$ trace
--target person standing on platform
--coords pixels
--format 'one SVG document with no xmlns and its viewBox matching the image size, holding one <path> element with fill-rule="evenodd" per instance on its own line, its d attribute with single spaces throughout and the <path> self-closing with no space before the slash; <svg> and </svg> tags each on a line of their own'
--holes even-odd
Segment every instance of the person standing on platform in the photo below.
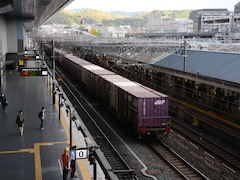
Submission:
<svg viewBox="0 0 240 180">
<path fill-rule="evenodd" d="M 5 94 L 1 93 L 0 100 L 1 106 L 2 104 L 2 109 L 4 110 L 8 104 L 8 102 L 6 98 Z"/>
<path fill-rule="evenodd" d="M 18 125 L 19 129 L 20 136 L 23 136 L 23 132 L 25 119 L 25 116 L 24 116 L 22 111 L 20 110 L 18 115 L 16 119 L 16 124 Z"/>
<path fill-rule="evenodd" d="M 76 178 L 75 174 L 76 166 L 76 146 L 72 146 L 69 154 L 71 162 L 70 164 L 71 170 L 71 178 Z"/>
<path fill-rule="evenodd" d="M 45 107 L 42 107 L 41 111 L 40 111 L 38 116 L 40 119 L 41 120 L 40 127 L 41 130 L 44 129 L 43 126 L 43 121 L 46 116 L 45 113 Z"/>
<path fill-rule="evenodd" d="M 69 148 L 67 147 L 64 148 L 64 154 L 63 152 L 61 159 L 62 157 L 62 163 L 63 169 L 62 174 L 63 172 L 63 180 L 66 180 L 68 175 L 68 172 L 70 168 L 70 161 L 69 152 Z"/>
</svg>

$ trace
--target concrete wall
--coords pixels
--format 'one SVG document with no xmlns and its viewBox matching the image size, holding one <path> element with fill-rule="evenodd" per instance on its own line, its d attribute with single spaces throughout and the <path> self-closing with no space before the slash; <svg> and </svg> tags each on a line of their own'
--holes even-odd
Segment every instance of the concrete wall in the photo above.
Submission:
<svg viewBox="0 0 240 180">
<path fill-rule="evenodd" d="M 6 58 L 5 54 L 7 53 L 7 32 L 6 27 L 5 20 L 0 14 L 0 86 L 2 91 L 2 86 L 4 74 L 5 66 L 6 62 L 5 64 L 6 59 L 4 58 Z"/>
<path fill-rule="evenodd" d="M 7 50 L 8 48 L 8 53 L 14 53 L 18 52 L 18 44 L 17 40 L 16 21 L 13 19 L 9 19 L 11 20 L 6 21 L 7 31 L 7 39 L 8 43 Z"/>
<path fill-rule="evenodd" d="M 4 18 L 1 15 L 0 18 L 0 62 L 4 61 L 5 59 L 5 55 L 7 52 L 7 30 Z"/>
</svg>

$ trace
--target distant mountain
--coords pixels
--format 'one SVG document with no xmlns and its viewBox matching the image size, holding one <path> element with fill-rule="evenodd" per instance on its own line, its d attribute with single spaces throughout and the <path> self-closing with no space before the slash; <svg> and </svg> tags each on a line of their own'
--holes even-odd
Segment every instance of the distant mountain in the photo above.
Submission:
<svg viewBox="0 0 240 180">
<path fill-rule="evenodd" d="M 92 10 L 94 9 L 86 8 L 81 8 L 79 9 L 75 9 L 63 10 L 63 11 L 76 12 L 87 10 Z"/>
<path fill-rule="evenodd" d="M 135 16 L 146 12 L 143 11 L 133 12 L 117 11 L 109 11 L 109 12 L 107 11 L 106 13 L 114 14 L 116 15 L 131 16 Z M 69 11 L 74 12 L 78 12 L 88 10 L 100 11 L 101 10 L 97 10 L 89 8 L 82 8 L 80 9 L 76 9 L 66 10 Z"/>
<path fill-rule="evenodd" d="M 129 12 L 117 11 L 107 12 L 98 10 L 88 9 L 78 9 L 74 10 L 64 10 L 59 13 L 55 14 L 52 18 L 48 20 L 45 24 L 64 24 L 68 25 L 79 24 L 87 24 L 107 26 L 112 26 L 129 25 L 133 27 L 141 27 L 146 26 L 147 21 L 148 17 L 151 12 L 145 12 L 141 11 L 137 12 Z M 177 11 L 171 10 L 167 11 L 159 11 L 161 12 L 165 15 L 171 18 L 189 18 L 189 13 L 190 15 L 191 10 L 175 10 Z"/>
<path fill-rule="evenodd" d="M 145 13 L 144 11 L 135 12 L 131 12 L 117 11 L 112 11 L 109 13 L 119 15 L 130 16 L 134 16 Z"/>
</svg>

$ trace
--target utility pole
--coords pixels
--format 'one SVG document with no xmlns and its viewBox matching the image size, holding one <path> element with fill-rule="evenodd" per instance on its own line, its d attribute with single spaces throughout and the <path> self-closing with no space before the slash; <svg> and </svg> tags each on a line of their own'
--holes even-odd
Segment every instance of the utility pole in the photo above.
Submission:
<svg viewBox="0 0 240 180">
<path fill-rule="evenodd" d="M 52 103 L 55 104 L 55 81 L 54 83 L 55 79 L 55 44 L 53 40 L 52 39 L 51 45 L 52 43 Z"/>
<path fill-rule="evenodd" d="M 186 61 L 187 51 L 186 44 L 187 46 L 186 41 L 185 39 L 184 41 L 184 53 L 183 57 L 184 59 L 183 70 L 186 71 Z"/>
<path fill-rule="evenodd" d="M 41 51 L 42 55 L 41 62 L 41 67 L 43 67 L 43 63 L 45 58 L 44 55 L 44 46 L 42 41 L 40 42 L 41 44 Z"/>
</svg>

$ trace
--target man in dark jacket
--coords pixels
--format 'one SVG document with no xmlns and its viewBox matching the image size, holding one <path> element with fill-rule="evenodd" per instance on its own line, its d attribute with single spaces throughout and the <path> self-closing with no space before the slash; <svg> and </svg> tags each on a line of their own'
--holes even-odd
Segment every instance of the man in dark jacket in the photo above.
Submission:
<svg viewBox="0 0 240 180">
<path fill-rule="evenodd" d="M 5 94 L 1 93 L 0 100 L 1 106 L 2 104 L 2 109 L 5 109 L 8 104 Z"/>
<path fill-rule="evenodd" d="M 20 110 L 18 115 L 16 119 L 16 124 L 18 125 L 19 129 L 20 136 L 23 136 L 23 132 L 25 119 L 25 116 L 24 116 L 22 111 Z"/>
<path fill-rule="evenodd" d="M 44 130 L 43 125 L 43 121 L 46 115 L 45 114 L 45 107 L 42 107 L 41 112 L 40 110 L 39 117 L 41 121 L 40 126 L 41 131 L 43 128 Z"/>
</svg>

